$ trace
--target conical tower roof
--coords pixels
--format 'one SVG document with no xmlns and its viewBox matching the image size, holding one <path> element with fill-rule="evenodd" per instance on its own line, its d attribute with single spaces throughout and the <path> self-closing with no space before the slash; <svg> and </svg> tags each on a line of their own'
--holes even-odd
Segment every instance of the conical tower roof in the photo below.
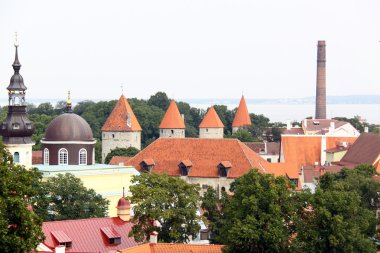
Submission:
<svg viewBox="0 0 380 253">
<path fill-rule="evenodd" d="M 122 94 L 119 100 L 112 111 L 109 117 L 108 117 L 101 130 L 107 132 L 124 132 L 139 131 L 143 131 L 136 117 L 125 96 Z"/>
<path fill-rule="evenodd" d="M 251 125 L 251 121 L 249 113 L 247 107 L 246 102 L 244 98 L 244 96 L 243 95 L 240 101 L 239 106 L 236 112 L 232 125 L 232 127 L 239 127 Z"/>
<path fill-rule="evenodd" d="M 224 128 L 224 126 L 218 115 L 213 106 L 211 107 L 210 107 L 199 126 L 199 128 Z"/>
<path fill-rule="evenodd" d="M 163 118 L 159 127 L 161 129 L 186 129 L 183 118 L 181 116 L 177 106 L 174 100 L 172 100 Z"/>
</svg>

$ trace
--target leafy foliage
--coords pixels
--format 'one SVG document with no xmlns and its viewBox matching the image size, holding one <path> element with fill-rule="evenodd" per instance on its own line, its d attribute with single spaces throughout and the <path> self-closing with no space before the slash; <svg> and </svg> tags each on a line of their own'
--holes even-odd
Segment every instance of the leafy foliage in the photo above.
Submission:
<svg viewBox="0 0 380 253">
<path fill-rule="evenodd" d="M 103 217 L 107 216 L 108 207 L 109 201 L 105 199 L 100 195 L 96 193 L 93 189 L 88 189 L 83 185 L 82 181 L 71 174 L 67 173 L 64 175 L 60 174 L 56 177 L 51 177 L 41 184 L 39 191 L 39 197 L 37 200 L 36 212 L 45 220 L 56 220 L 79 219 L 99 217 Z"/>
<path fill-rule="evenodd" d="M 105 163 L 108 164 L 114 155 L 115 156 L 121 156 L 132 157 L 136 155 L 139 151 L 137 148 L 133 147 L 130 147 L 126 148 L 118 148 L 112 149 L 110 153 L 108 153 L 105 159 Z"/>
<path fill-rule="evenodd" d="M 6 151 L 2 142 L 0 145 L 0 252 L 15 252 L 21 253 L 33 251 L 44 236 L 41 228 L 42 220 L 33 212 L 27 209 L 28 205 L 33 205 L 37 192 L 35 186 L 39 184 L 42 177 L 41 173 L 34 169 L 28 170 L 18 165 L 13 164 L 12 156 Z"/>
<path fill-rule="evenodd" d="M 241 253 L 258 252 L 288 252 L 290 241 L 289 239 L 293 232 L 292 219 L 296 211 L 292 201 L 292 193 L 289 188 L 287 181 L 284 177 L 275 177 L 270 174 L 262 174 L 255 169 L 234 181 L 231 185 L 231 190 L 234 195 L 228 202 L 224 209 L 224 220 L 221 228 L 217 235 L 217 241 L 223 242 L 227 245 L 226 252 L 237 252 Z"/>
<path fill-rule="evenodd" d="M 200 230 L 199 219 L 196 213 L 197 209 L 197 203 L 199 200 L 199 185 L 190 184 L 177 177 L 172 177 L 165 174 L 147 173 L 143 173 L 137 176 L 133 176 L 132 183 L 129 190 L 132 194 L 131 203 L 136 204 L 133 208 L 134 216 L 131 221 L 134 225 L 129 236 L 134 236 L 135 240 L 140 242 L 149 238 L 150 232 L 157 231 L 159 234 L 159 241 L 170 243 L 175 242 L 183 243 L 188 241 L 190 236 L 195 237 Z M 160 221 L 161 226 L 154 226 L 153 221 Z"/>
</svg>

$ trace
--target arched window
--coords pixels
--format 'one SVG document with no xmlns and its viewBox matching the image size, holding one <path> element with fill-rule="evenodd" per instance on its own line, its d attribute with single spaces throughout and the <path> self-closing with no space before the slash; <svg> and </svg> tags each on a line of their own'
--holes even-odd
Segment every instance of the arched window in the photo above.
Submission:
<svg viewBox="0 0 380 253">
<path fill-rule="evenodd" d="M 81 150 L 80 148 L 79 155 L 79 165 L 87 165 L 87 150 L 83 148 Z"/>
<path fill-rule="evenodd" d="M 49 163 L 49 151 L 46 147 L 44 150 L 44 165 L 48 165 Z"/>
<path fill-rule="evenodd" d="M 19 163 L 20 161 L 20 157 L 19 152 L 15 152 L 13 158 L 13 159 L 15 163 Z"/>
<path fill-rule="evenodd" d="M 62 148 L 61 148 L 58 153 L 59 161 L 59 165 L 67 165 L 68 163 L 68 151 L 66 149 Z"/>
</svg>

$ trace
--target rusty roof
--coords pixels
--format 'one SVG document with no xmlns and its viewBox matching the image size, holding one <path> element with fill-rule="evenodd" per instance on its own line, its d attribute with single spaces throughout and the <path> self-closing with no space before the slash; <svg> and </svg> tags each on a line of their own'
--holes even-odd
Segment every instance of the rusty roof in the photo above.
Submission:
<svg viewBox="0 0 380 253">
<path fill-rule="evenodd" d="M 120 99 L 118 101 L 103 126 L 101 130 L 105 132 L 122 132 L 139 131 L 143 131 L 136 117 L 125 96 L 121 95 Z"/>
<path fill-rule="evenodd" d="M 199 128 L 224 128 L 224 126 L 218 115 L 213 106 L 211 107 L 210 107 L 199 126 Z"/>
<path fill-rule="evenodd" d="M 163 118 L 159 127 L 161 129 L 186 129 L 185 124 L 183 119 L 182 116 L 181 116 L 177 106 L 175 100 L 171 100 L 171 102 Z"/>
<path fill-rule="evenodd" d="M 224 245 L 209 245 L 187 244 L 165 243 L 149 243 L 145 244 L 126 249 L 120 251 L 120 253 L 221 253 Z"/>
<path fill-rule="evenodd" d="M 155 164 L 152 171 L 158 173 L 165 173 L 172 176 L 180 176 L 178 165 L 182 160 L 190 160 L 192 164 L 192 168 L 189 173 L 188 177 L 219 177 L 218 170 L 218 165 L 223 161 L 228 161 L 233 165 L 233 169 L 229 173 L 228 178 L 236 178 L 241 176 L 248 172 L 253 168 L 257 168 L 260 172 L 275 173 L 286 175 L 283 171 L 274 171 L 275 167 L 273 166 L 244 144 L 237 139 L 209 139 L 187 138 L 159 138 L 152 143 L 134 157 L 129 160 L 126 165 L 131 165 L 141 172 L 142 169 L 140 163 L 146 159 L 153 159 Z"/>
<path fill-rule="evenodd" d="M 238 107 L 232 124 L 233 127 L 239 127 L 251 125 L 251 119 L 249 114 L 244 96 L 242 96 Z"/>
</svg>

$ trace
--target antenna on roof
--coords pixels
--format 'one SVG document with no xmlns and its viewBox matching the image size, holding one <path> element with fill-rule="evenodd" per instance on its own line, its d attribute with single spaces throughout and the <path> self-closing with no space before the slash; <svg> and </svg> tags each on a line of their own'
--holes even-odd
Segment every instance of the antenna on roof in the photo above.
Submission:
<svg viewBox="0 0 380 253">
<path fill-rule="evenodd" d="M 122 83 L 120 87 L 122 88 L 121 89 L 122 95 L 124 95 L 124 87 Z"/>
</svg>

